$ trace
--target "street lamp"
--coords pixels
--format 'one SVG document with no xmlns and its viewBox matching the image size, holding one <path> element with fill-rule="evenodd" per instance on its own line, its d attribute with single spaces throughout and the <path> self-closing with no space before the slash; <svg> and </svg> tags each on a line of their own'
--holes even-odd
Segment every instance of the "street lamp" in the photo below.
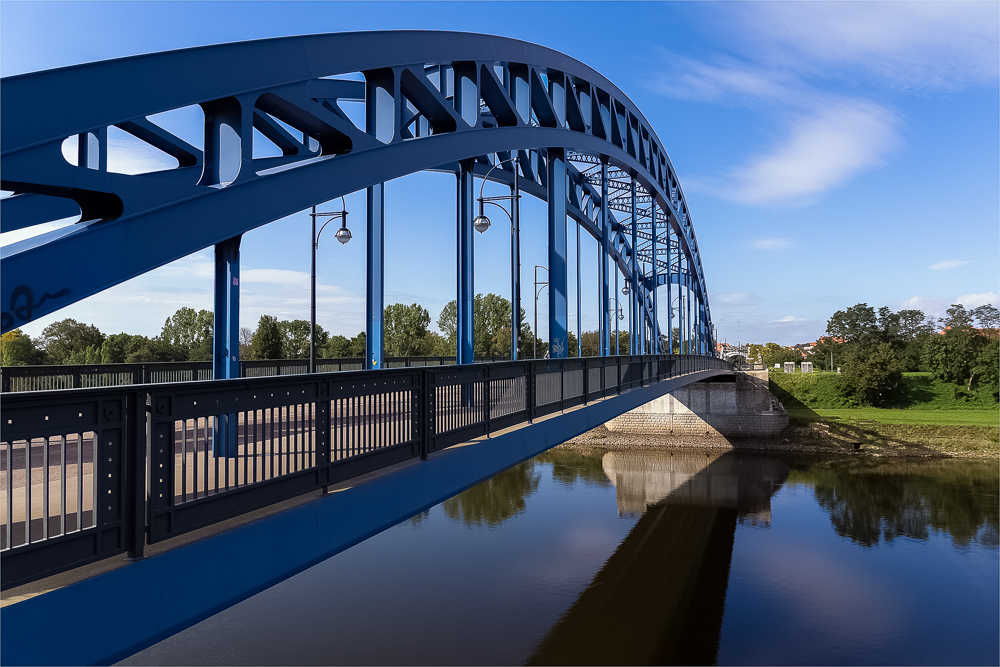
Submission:
<svg viewBox="0 0 1000 667">
<path fill-rule="evenodd" d="M 533 342 L 533 358 L 537 358 L 537 341 L 538 337 L 537 318 L 537 303 L 540 292 L 548 283 L 538 281 L 537 274 L 537 270 L 540 269 L 544 270 L 548 273 L 547 267 L 536 265 L 534 267 L 534 284 L 535 288 L 534 301 L 534 319 Z M 539 285 L 543 286 L 540 289 Z"/>
<path fill-rule="evenodd" d="M 352 239 L 352 234 L 347 226 L 348 213 L 346 209 L 346 201 L 342 195 L 342 210 L 335 212 L 317 212 L 316 205 L 312 207 L 310 216 L 312 223 L 311 250 L 311 318 L 310 345 L 309 373 L 315 373 L 316 314 L 316 254 L 320 236 L 327 225 L 333 220 L 341 219 L 341 226 L 335 234 L 335 238 L 342 244 L 348 243 Z M 318 216 L 326 216 L 326 220 L 317 233 L 316 222 Z"/>
<path fill-rule="evenodd" d="M 511 359 L 517 361 L 520 325 L 520 265 L 519 242 L 519 201 L 520 197 L 518 181 L 518 157 L 497 162 L 484 176 L 480 194 L 477 200 L 479 204 L 479 215 L 473 220 L 473 227 L 478 233 L 483 233 L 491 227 L 491 221 L 485 214 L 485 204 L 489 203 L 496 206 L 506 214 L 511 223 L 511 290 L 512 294 L 511 305 Z M 490 174 L 501 165 L 509 162 L 513 163 L 513 181 L 510 195 L 483 197 L 483 189 Z M 511 206 L 509 213 L 498 201 L 509 201 Z"/>
</svg>

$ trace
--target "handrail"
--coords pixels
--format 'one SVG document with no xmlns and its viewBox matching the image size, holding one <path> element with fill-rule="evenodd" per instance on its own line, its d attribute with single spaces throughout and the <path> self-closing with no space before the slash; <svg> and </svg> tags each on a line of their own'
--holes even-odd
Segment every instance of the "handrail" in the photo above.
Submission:
<svg viewBox="0 0 1000 667">
<path fill-rule="evenodd" d="M 0 586 L 4 589 L 122 553 L 140 559 L 147 545 L 410 459 L 424 459 L 436 451 L 563 410 L 686 374 L 733 370 L 729 361 L 699 356 L 638 355 L 633 356 L 511 361 L 460 366 L 433 366 L 251 378 L 12 393 L 4 395 L 0 439 L 1 480 Z"/>
</svg>

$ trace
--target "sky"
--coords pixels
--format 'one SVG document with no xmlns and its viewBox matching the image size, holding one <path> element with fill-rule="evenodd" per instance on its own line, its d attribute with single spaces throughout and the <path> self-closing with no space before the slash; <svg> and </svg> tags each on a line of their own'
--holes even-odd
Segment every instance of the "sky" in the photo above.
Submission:
<svg viewBox="0 0 1000 667">
<path fill-rule="evenodd" d="M 383 29 L 436 29 L 488 33 L 530 41 L 564 52 L 603 73 L 631 98 L 656 130 L 683 186 L 699 241 L 714 325 L 721 341 L 791 344 L 813 341 L 824 332 L 829 315 L 858 303 L 943 315 L 950 303 L 1000 305 L 1000 2 L 573 3 L 141 2 L 0 2 L 0 7 L 0 75 L 7 76 L 99 60 L 217 43 L 301 34 Z M 386 303 L 421 303 L 434 321 L 455 292 L 455 177 L 423 172 L 386 184 Z M 70 316 L 110 333 L 158 334 L 165 319 L 180 307 L 212 309 L 213 252 L 209 249 L 176 261 L 21 328 L 35 337 L 50 323 Z M 241 325 L 253 328 L 263 313 L 290 320 L 309 318 L 309 219 L 306 210 L 246 234 L 241 247 Z M 361 191 L 345 197 L 354 241 L 341 247 L 328 232 L 321 240 L 318 260 L 318 322 L 332 333 L 353 336 L 364 328 L 365 196 Z M 509 296 L 509 225 L 498 210 L 492 228 L 475 240 L 475 289 Z M 546 264 L 545 204 L 527 197 L 522 202 L 522 305 L 533 318 L 533 266 Z M 597 243 L 584 233 L 581 243 L 583 331 L 597 329 Z M 113 139 L 109 160 L 122 170 L 154 167 L 159 158 Z M 542 286 L 538 307 L 539 332 L 546 335 L 547 296 Z M 191 122 L 180 112 L 162 120 L 188 132 Z M 575 281 L 571 276 L 569 327 L 576 329 Z M 570 267 L 577 262 L 575 226 L 569 225 Z M 3 246 L 23 237 L 0 233 Z M 339 199 L 322 208 L 340 211 Z M 486 194 L 505 193 L 487 185 Z"/>
</svg>

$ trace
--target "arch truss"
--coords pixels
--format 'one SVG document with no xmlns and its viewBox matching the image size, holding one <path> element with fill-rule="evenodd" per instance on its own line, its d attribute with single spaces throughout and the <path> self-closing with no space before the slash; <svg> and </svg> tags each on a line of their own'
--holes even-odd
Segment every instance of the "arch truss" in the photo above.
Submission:
<svg viewBox="0 0 1000 667">
<path fill-rule="evenodd" d="M 1 188 L 14 193 L 0 202 L 0 231 L 11 231 L 75 217 L 77 222 L 5 247 L 0 256 L 0 307 L 4 332 L 206 247 L 216 248 L 215 377 L 231 377 L 238 370 L 239 248 L 242 233 L 350 192 L 367 191 L 367 318 L 368 366 L 382 366 L 384 183 L 421 170 L 443 170 L 457 174 L 458 362 L 472 362 L 472 251 L 476 177 L 512 184 L 516 168 L 519 189 L 548 202 L 549 339 L 552 356 L 567 355 L 567 218 L 599 241 L 601 354 L 610 354 L 611 272 L 620 272 L 629 287 L 633 353 L 677 351 L 708 354 L 714 349 L 707 289 L 694 228 L 675 170 L 653 128 L 627 96 L 598 72 L 560 52 L 517 40 L 469 33 L 396 31 L 315 35 L 226 44 L 124 58 L 5 78 L 0 81 L 4 102 L 0 115 Z M 175 163 L 173 167 L 120 173 L 111 154 L 122 137 Z M 171 122 L 180 113 L 196 119 L 198 131 L 193 138 Z M 667 309 L 658 302 L 661 286 L 666 286 Z M 512 270 L 515 296 L 519 293 L 518 270 Z M 660 312 L 667 314 L 662 341 Z"/>
</svg>

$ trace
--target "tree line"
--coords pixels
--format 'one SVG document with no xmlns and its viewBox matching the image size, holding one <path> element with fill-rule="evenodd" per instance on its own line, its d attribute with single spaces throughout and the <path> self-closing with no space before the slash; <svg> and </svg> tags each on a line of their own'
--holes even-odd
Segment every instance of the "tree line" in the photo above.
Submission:
<svg viewBox="0 0 1000 667">
<path fill-rule="evenodd" d="M 895 312 L 884 306 L 878 309 L 861 303 L 834 313 L 828 321 L 825 336 L 820 338 L 804 360 L 798 347 L 784 347 L 773 343 L 749 346 L 748 360 L 761 362 L 768 366 L 791 361 L 811 361 L 818 370 L 842 370 L 841 392 L 859 405 L 888 406 L 893 402 L 904 372 L 929 372 L 942 381 L 965 386 L 965 391 L 977 390 L 999 395 L 1000 376 L 1000 310 L 990 304 L 970 309 L 961 304 L 951 304 L 943 318 L 930 317 L 915 308 Z"/>
<path fill-rule="evenodd" d="M 155 362 L 208 361 L 212 360 L 214 314 L 210 311 L 182 307 L 166 319 L 159 335 L 151 337 L 125 333 L 106 335 L 95 326 L 68 318 L 48 325 L 37 338 L 32 338 L 18 329 L 0 336 L 0 362 L 4 366 L 35 365 L 76 365 Z M 436 321 L 440 333 L 430 330 L 431 316 L 421 304 L 390 304 L 383 311 L 384 353 L 390 357 L 423 356 L 455 357 L 457 345 L 457 303 L 454 299 L 444 306 Z M 309 358 L 311 324 L 304 319 L 282 320 L 270 315 L 262 315 L 255 328 L 242 327 L 239 334 L 240 358 L 249 360 L 296 359 Z M 511 344 L 511 302 L 504 297 L 491 293 L 475 295 L 473 306 L 475 357 L 509 357 Z M 353 337 L 333 335 L 317 324 L 316 329 L 316 358 L 363 358 L 366 350 L 366 332 L 362 331 Z M 535 335 L 523 307 L 519 336 L 520 358 L 544 357 L 548 351 L 548 343 Z M 598 356 L 601 349 L 598 331 L 586 331 L 578 338 L 572 330 L 568 335 L 568 356 L 575 358 L 582 349 L 582 356 Z M 629 354 L 629 331 L 610 332 L 611 353 Z M 678 331 L 674 328 L 675 352 L 679 352 Z"/>
</svg>

